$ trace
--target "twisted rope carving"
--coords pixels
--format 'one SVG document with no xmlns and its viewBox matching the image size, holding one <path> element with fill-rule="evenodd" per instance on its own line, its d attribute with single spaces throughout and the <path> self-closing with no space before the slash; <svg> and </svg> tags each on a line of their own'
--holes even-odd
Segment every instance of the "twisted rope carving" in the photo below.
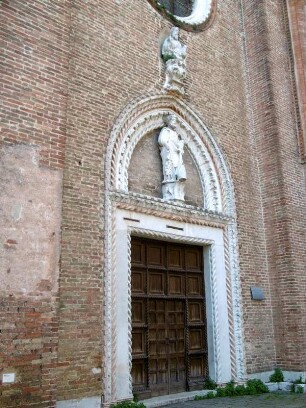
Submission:
<svg viewBox="0 0 306 408">
<path fill-rule="evenodd" d="M 191 244 L 206 245 L 210 245 L 214 243 L 212 242 L 214 241 L 205 239 L 189 237 L 185 236 L 179 236 L 175 234 L 159 232 L 158 231 L 154 231 L 141 228 L 131 227 L 129 230 L 130 234 L 137 236 L 152 238 L 157 238 L 165 240 L 170 240 L 178 242 L 182 242 Z"/>
<path fill-rule="evenodd" d="M 241 288 L 239 274 L 237 240 L 238 240 L 237 235 L 236 223 L 232 222 L 228 225 L 229 254 L 231 278 L 232 300 L 233 304 L 232 306 L 234 322 L 235 345 L 236 359 L 237 378 L 240 382 L 244 380 L 246 370 L 245 366 L 244 349 L 244 339 L 243 328 L 242 324 L 243 318 L 241 306 Z"/>
<path fill-rule="evenodd" d="M 107 196 L 105 200 L 105 206 L 106 210 L 105 221 L 106 235 L 107 239 L 105 241 L 105 269 L 103 283 L 104 281 L 104 295 L 103 299 L 104 319 L 104 325 L 105 329 L 103 335 L 104 356 L 103 361 L 103 371 L 104 375 L 102 383 L 103 383 L 104 401 L 106 404 L 112 401 L 112 384 L 113 382 L 112 373 L 112 317 L 113 307 L 111 307 L 112 303 L 112 293 L 113 289 L 112 280 L 112 269 L 113 239 L 109 239 L 112 229 L 112 207 L 110 197 Z"/>
<path fill-rule="evenodd" d="M 129 332 L 128 341 L 129 363 L 129 390 L 131 396 L 133 394 L 132 385 L 132 377 L 131 373 L 132 369 L 132 314 L 131 293 L 132 289 L 131 280 L 131 236 L 130 231 L 127 231 L 128 249 L 128 268 L 129 272 L 128 277 L 128 334 Z"/>
<path fill-rule="evenodd" d="M 211 282 L 212 302 L 213 316 L 214 338 L 215 360 L 216 382 L 220 382 L 221 375 L 220 354 L 220 346 L 219 323 L 219 314 L 217 306 L 218 304 L 217 281 L 216 267 L 215 262 L 215 250 L 214 245 L 212 245 L 209 253 L 210 261 L 210 268 L 211 272 L 210 277 Z"/>
<path fill-rule="evenodd" d="M 230 261 L 229 246 L 228 233 L 225 229 L 224 238 L 224 252 L 225 260 L 226 282 L 227 300 L 228 308 L 229 330 L 230 345 L 231 365 L 231 378 L 235 380 L 237 379 L 236 354 L 235 344 L 234 325 L 233 311 L 232 298 L 231 278 L 230 273 Z"/>
<path fill-rule="evenodd" d="M 117 262 L 116 239 L 115 217 L 115 213 L 113 211 L 112 216 L 112 227 L 111 231 L 112 251 L 112 263 L 111 268 L 112 274 L 111 283 L 112 291 L 111 295 L 112 315 L 112 322 L 116 323 L 111 325 L 116 326 L 117 316 L 117 276 L 116 272 Z M 112 361 L 112 400 L 117 393 L 116 385 L 117 386 L 116 378 L 117 368 L 117 352 L 116 354 L 117 346 L 117 330 L 112 329 L 112 347 L 113 353 L 111 363 Z"/>
</svg>

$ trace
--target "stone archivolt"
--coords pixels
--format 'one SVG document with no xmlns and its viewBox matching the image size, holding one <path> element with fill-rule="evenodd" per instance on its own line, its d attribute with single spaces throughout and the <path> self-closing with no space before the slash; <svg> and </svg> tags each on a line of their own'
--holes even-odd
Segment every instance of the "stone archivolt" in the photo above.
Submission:
<svg viewBox="0 0 306 408">
<path fill-rule="evenodd" d="M 207 128 L 184 102 L 170 95 L 153 95 L 136 101 L 128 106 L 119 118 L 113 129 L 106 157 L 106 190 L 113 191 L 128 192 L 128 169 L 132 154 L 138 142 L 151 131 L 161 129 L 164 125 L 164 115 L 174 114 L 176 118 L 178 131 L 195 162 L 201 181 L 203 194 L 204 210 L 234 215 L 234 201 L 232 184 L 225 160 L 221 150 Z"/>
</svg>

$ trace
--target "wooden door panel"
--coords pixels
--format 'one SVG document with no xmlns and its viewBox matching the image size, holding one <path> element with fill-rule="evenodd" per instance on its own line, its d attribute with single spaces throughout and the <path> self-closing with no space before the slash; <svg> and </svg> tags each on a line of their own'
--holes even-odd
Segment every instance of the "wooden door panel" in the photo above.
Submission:
<svg viewBox="0 0 306 408">
<path fill-rule="evenodd" d="M 165 276 L 164 272 L 149 272 L 148 279 L 148 295 L 165 295 L 166 293 L 165 280 Z"/>
<path fill-rule="evenodd" d="M 174 312 L 169 312 L 168 315 L 167 321 L 169 325 L 179 325 L 179 324 L 183 325 L 184 323 L 185 318 L 184 317 L 184 311 L 182 312 L 178 312 L 172 311 Z"/>
<path fill-rule="evenodd" d="M 147 247 L 147 264 L 150 268 L 150 266 L 161 267 L 165 267 L 165 257 L 164 250 L 165 252 L 164 246 L 158 243 L 156 244 L 148 244 Z"/>
<path fill-rule="evenodd" d="M 132 323 L 135 324 L 146 324 L 146 300 L 144 299 L 140 299 L 134 298 L 134 300 L 132 302 Z"/>
<path fill-rule="evenodd" d="M 149 318 L 149 323 L 153 328 L 155 324 L 156 325 L 160 325 L 165 324 L 166 314 L 165 315 L 166 308 L 165 310 L 166 305 L 164 300 L 149 300 L 148 312 Z"/>
<path fill-rule="evenodd" d="M 171 296 L 184 296 L 185 294 L 185 275 L 181 274 L 175 274 L 169 273 L 168 276 L 168 295 Z"/>
<path fill-rule="evenodd" d="M 192 249 L 190 248 L 185 250 L 185 260 L 186 270 L 196 270 L 200 272 L 202 272 L 201 251 L 198 251 L 200 250 L 196 248 Z"/>
<path fill-rule="evenodd" d="M 168 330 L 169 348 L 169 353 L 172 354 L 179 354 L 184 355 L 185 351 L 185 328 L 183 327 L 179 329 L 177 328 Z"/>
<path fill-rule="evenodd" d="M 132 380 L 134 387 L 146 387 L 147 385 L 147 364 L 146 360 L 140 359 L 142 360 L 134 360 L 132 366 Z"/>
<path fill-rule="evenodd" d="M 132 353 L 135 355 L 139 354 L 144 355 L 146 354 L 146 331 L 143 329 L 137 329 L 139 330 L 134 330 L 132 334 Z"/>
<path fill-rule="evenodd" d="M 186 390 L 186 362 L 184 357 L 170 357 L 169 362 L 170 367 L 169 372 L 169 392 L 171 393 L 182 392 Z"/>
<path fill-rule="evenodd" d="M 174 268 L 175 269 L 183 269 L 183 252 L 182 248 L 178 247 L 168 247 L 167 256 L 168 264 L 168 268 L 170 269 Z"/>
<path fill-rule="evenodd" d="M 145 243 L 139 240 L 134 239 L 132 240 L 131 249 L 131 263 L 138 266 L 145 266 L 146 262 L 145 261 Z"/>
<path fill-rule="evenodd" d="M 201 300 L 197 301 L 190 301 L 188 302 L 189 310 L 189 320 L 190 324 L 201 323 L 203 323 L 203 301 Z"/>
<path fill-rule="evenodd" d="M 203 280 L 203 276 L 199 274 L 188 274 L 187 277 L 187 296 L 203 296 L 204 288 Z"/>
<path fill-rule="evenodd" d="M 131 275 L 132 279 L 132 294 L 145 294 L 146 292 L 146 270 L 139 270 L 135 269 L 137 270 L 133 270 Z"/>
<path fill-rule="evenodd" d="M 205 333 L 203 328 L 190 328 L 189 333 L 189 347 L 190 351 L 199 351 L 203 350 L 204 346 L 204 339 Z"/>
<path fill-rule="evenodd" d="M 170 378 L 171 382 L 181 383 L 186 380 L 186 365 L 185 358 L 183 357 L 172 357 L 169 359 L 170 369 Z"/>
<path fill-rule="evenodd" d="M 166 356 L 167 354 L 167 333 L 165 328 L 155 329 L 155 330 L 150 328 L 149 331 L 149 345 L 150 355 L 153 356 Z"/>
<path fill-rule="evenodd" d="M 169 326 L 172 325 L 184 325 L 185 323 L 185 301 L 175 300 L 169 300 L 167 303 L 167 322 Z"/>
<path fill-rule="evenodd" d="M 207 376 L 207 366 L 205 356 L 194 356 L 190 357 L 190 376 L 192 379 L 203 378 Z"/>
<path fill-rule="evenodd" d="M 154 396 L 185 391 L 195 386 L 199 388 L 208 372 L 207 368 L 206 335 L 204 297 L 204 285 L 202 248 L 161 242 L 147 241 L 138 239 L 132 239 L 132 344 L 132 375 L 134 391 L 141 395 Z"/>
<path fill-rule="evenodd" d="M 168 363 L 167 358 L 160 358 L 156 359 L 151 357 L 150 362 L 150 384 L 153 386 L 160 386 L 161 390 L 167 390 L 168 388 Z"/>
</svg>

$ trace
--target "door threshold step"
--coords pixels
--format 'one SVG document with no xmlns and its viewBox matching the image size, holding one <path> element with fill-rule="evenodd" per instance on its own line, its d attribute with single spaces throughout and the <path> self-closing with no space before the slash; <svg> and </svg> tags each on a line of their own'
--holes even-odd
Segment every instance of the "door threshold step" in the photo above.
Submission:
<svg viewBox="0 0 306 408">
<path fill-rule="evenodd" d="M 141 402 L 147 407 L 145 408 L 151 408 L 160 407 L 187 401 L 194 400 L 195 395 L 203 396 L 207 395 L 208 392 L 211 392 L 211 390 L 199 390 L 197 391 L 192 391 L 166 395 L 155 397 L 148 399 L 140 401 Z"/>
</svg>

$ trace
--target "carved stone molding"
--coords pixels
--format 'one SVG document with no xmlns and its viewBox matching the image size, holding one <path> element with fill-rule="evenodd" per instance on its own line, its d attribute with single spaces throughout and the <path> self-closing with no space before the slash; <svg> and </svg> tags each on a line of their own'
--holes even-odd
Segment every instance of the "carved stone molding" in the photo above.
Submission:
<svg viewBox="0 0 306 408">
<path fill-rule="evenodd" d="M 235 344 L 236 378 L 240 381 L 245 379 L 246 367 L 244 356 L 244 342 L 243 319 L 241 304 L 241 300 L 242 298 L 239 272 L 238 235 L 236 222 L 231 221 L 227 228 L 227 237 L 228 241 L 227 246 L 229 254 L 229 269 L 232 294 L 232 312 L 234 325 L 233 325 Z"/>
<path fill-rule="evenodd" d="M 186 236 L 178 236 L 174 234 L 161 232 L 150 230 L 134 227 L 130 227 L 128 230 L 130 235 L 141 237 L 156 239 L 160 239 L 166 241 L 180 242 L 184 243 L 200 245 L 212 245 L 215 243 L 211 240 L 207 239 L 184 237 Z"/>
<path fill-rule="evenodd" d="M 111 192 L 110 196 L 112 200 L 114 208 L 117 208 L 140 212 L 144 214 L 156 215 L 166 219 L 179 221 L 199 225 L 205 225 L 220 228 L 225 228 L 230 221 L 234 219 L 226 214 L 203 210 L 201 207 L 194 207 L 181 202 L 170 203 L 165 201 L 162 199 L 155 198 L 137 193 L 125 193 Z"/>
</svg>

